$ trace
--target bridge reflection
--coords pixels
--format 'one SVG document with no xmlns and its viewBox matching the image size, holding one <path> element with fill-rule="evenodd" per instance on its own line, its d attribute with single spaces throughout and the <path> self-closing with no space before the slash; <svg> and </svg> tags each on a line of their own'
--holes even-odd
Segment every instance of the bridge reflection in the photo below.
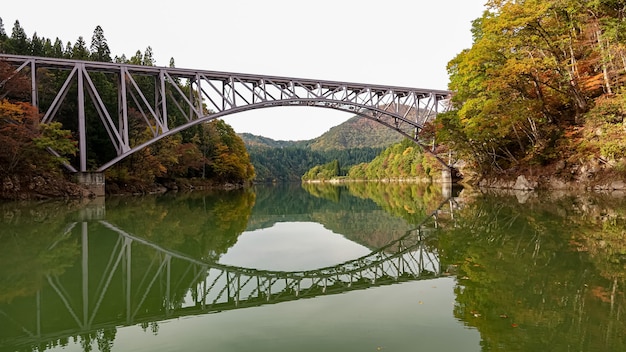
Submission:
<svg viewBox="0 0 626 352">
<path fill-rule="evenodd" d="M 411 281 L 430 279 L 450 274 L 443 269 L 437 251 L 434 233 L 442 213 L 452 214 L 441 209 L 454 207 L 453 202 L 447 202 L 417 227 L 400 238 L 365 256 L 334 266 L 313 270 L 292 272 L 259 270 L 232 266 L 206 261 L 169 249 L 128 232 L 116 225 L 103 220 L 73 222 L 66 229 L 60 240 L 76 241 L 80 251 L 76 264 L 59 275 L 46 274 L 46 284 L 33 297 L 16 299 L 12 302 L 0 305 L 0 349 L 43 349 L 51 344 L 61 343 L 70 337 L 115 329 L 120 326 L 143 324 L 175 318 L 285 302 Z"/>
</svg>

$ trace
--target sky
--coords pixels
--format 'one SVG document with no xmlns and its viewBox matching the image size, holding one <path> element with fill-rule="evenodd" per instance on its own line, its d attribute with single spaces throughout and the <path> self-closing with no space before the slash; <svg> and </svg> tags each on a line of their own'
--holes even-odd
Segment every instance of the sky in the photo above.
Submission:
<svg viewBox="0 0 626 352">
<path fill-rule="evenodd" d="M 144 52 L 149 45 L 152 49 L 157 66 L 168 66 L 170 58 L 174 58 L 176 67 L 303 78 L 447 90 L 448 79 L 446 64 L 464 49 L 471 47 L 471 21 L 481 16 L 486 0 L 318 0 L 314 1 L 262 0 L 148 1 L 32 0 L 28 2 L 5 1 L 0 9 L 5 30 L 9 36 L 17 19 L 30 38 L 36 32 L 38 36 L 74 43 L 81 35 L 89 46 L 95 27 L 101 25 L 113 56 L 133 56 L 138 50 Z M 279 140 L 308 140 L 319 136 L 353 116 L 347 113 L 327 109 L 298 107 L 278 107 L 229 115 L 223 119 L 239 133 L 247 132 Z"/>
</svg>

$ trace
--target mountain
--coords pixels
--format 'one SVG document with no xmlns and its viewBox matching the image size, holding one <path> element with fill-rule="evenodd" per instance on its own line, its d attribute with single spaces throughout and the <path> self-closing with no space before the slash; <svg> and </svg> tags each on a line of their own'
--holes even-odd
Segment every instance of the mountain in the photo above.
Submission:
<svg viewBox="0 0 626 352">
<path fill-rule="evenodd" d="M 315 151 L 325 152 L 332 150 L 342 150 L 364 148 L 378 148 L 382 149 L 405 139 L 402 135 L 397 132 L 370 119 L 354 116 L 345 122 L 332 128 L 327 132 L 320 136 L 311 140 L 305 141 L 277 141 L 270 138 L 255 135 L 248 133 L 238 134 L 243 140 L 247 147 L 286 148 L 290 147 L 308 149 Z"/>
<path fill-rule="evenodd" d="M 274 140 L 270 138 L 246 133 L 239 134 L 247 148 L 256 172 L 256 182 L 289 182 L 300 181 L 302 176 L 314 166 L 336 161 L 340 169 L 340 175 L 346 175 L 351 166 L 372 161 L 383 149 L 404 140 L 404 136 L 397 132 L 375 121 L 365 118 L 354 116 L 345 122 L 332 128 L 327 132 L 316 138 L 304 141 L 290 141 Z"/>
<path fill-rule="evenodd" d="M 277 141 L 266 137 L 245 133 L 239 134 L 246 145 L 252 163 L 256 172 L 256 182 L 289 182 L 300 181 L 302 176 L 312 167 L 334 161 L 339 161 L 341 175 L 345 175 L 351 166 L 371 161 L 386 147 L 403 140 L 403 136 L 387 127 L 368 119 L 355 116 L 343 123 L 332 128 L 321 136 L 311 140 L 303 141 Z"/>
<path fill-rule="evenodd" d="M 393 130 L 375 121 L 365 118 L 354 116 L 345 122 L 332 128 L 321 136 L 310 141 L 309 148 L 316 151 L 341 150 L 359 148 L 384 148 L 403 140 L 404 136 Z"/>
<path fill-rule="evenodd" d="M 256 135 L 248 133 L 241 133 L 237 135 L 239 135 L 242 139 L 248 148 L 252 147 L 269 148 L 279 148 L 298 147 L 305 148 L 308 141 L 293 141 L 275 140 L 267 137 L 261 136 Z"/>
</svg>

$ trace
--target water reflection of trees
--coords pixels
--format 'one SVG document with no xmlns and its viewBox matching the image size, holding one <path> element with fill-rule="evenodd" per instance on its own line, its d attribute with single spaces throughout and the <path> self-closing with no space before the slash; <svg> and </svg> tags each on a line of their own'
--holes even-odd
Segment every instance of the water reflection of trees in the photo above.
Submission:
<svg viewBox="0 0 626 352">
<path fill-rule="evenodd" d="M 446 200 L 443 196 L 441 185 L 436 184 L 402 183 L 360 182 L 352 182 L 347 184 L 348 189 L 351 194 L 358 197 L 371 199 L 383 209 L 393 215 L 404 219 L 410 224 L 419 224 L 427 216 L 440 206 L 442 202 Z"/>
<path fill-rule="evenodd" d="M 210 193 L 196 193 L 165 195 L 150 197 L 131 198 L 125 197 L 107 199 L 107 220 L 129 232 L 140 236 L 163 247 L 178 251 L 191 257 L 209 261 L 215 261 L 235 243 L 238 237 L 246 228 L 255 200 L 255 194 L 250 189 L 227 191 L 214 191 Z"/>
<path fill-rule="evenodd" d="M 60 275 L 72 264 L 74 259 L 80 252 L 80 247 L 77 241 L 67 238 L 67 228 L 68 212 L 75 211 L 79 205 L 72 203 L 55 202 L 40 204 L 21 204 L 12 202 L 1 204 L 0 209 L 0 303 L 10 302 L 15 298 L 27 295 L 33 295 L 43 286 L 46 275 Z"/>
<path fill-rule="evenodd" d="M 626 325 L 622 317 L 626 302 L 624 295 L 625 254 L 624 219 L 626 201 L 599 197 L 562 197 L 548 201 L 544 198 L 534 198 L 521 205 L 514 196 L 480 196 L 467 204 L 455 217 L 457 227 L 440 233 L 439 242 L 442 259 L 458 266 L 458 282 L 454 315 L 469 325 L 481 331 L 483 350 L 524 351 L 625 350 L 626 342 L 623 333 Z"/>
<path fill-rule="evenodd" d="M 125 292 L 124 265 L 112 266 L 115 257 L 125 255 L 123 260 L 132 261 L 132 282 L 141 282 L 142 278 L 157 275 L 154 264 L 164 260 L 153 250 L 137 244 L 132 246 L 132 258 L 120 249 L 121 237 L 100 224 L 97 218 L 86 220 L 81 213 L 85 208 L 79 204 L 55 202 L 47 204 L 29 204 L 7 203 L 2 205 L 0 223 L 0 299 L 3 327 L 0 331 L 0 342 L 18 338 L 29 331 L 45 334 L 51 331 L 71 331 L 77 328 L 77 316 L 70 311 L 88 308 L 94 315 L 87 325 L 95 328 L 74 337 L 87 352 L 96 344 L 101 352 L 110 350 L 117 331 L 114 327 L 96 328 L 126 316 L 127 306 L 111 292 Z M 254 193 L 248 190 L 227 192 L 186 194 L 173 197 L 169 195 L 137 198 L 127 197 L 107 199 L 106 206 L 107 220 L 151 242 L 198 259 L 215 260 L 236 242 L 238 235 L 244 231 L 254 202 Z M 160 285 L 133 287 L 134 292 L 145 292 L 145 296 L 139 296 L 143 314 L 162 314 L 163 310 L 174 309 L 181 306 L 190 287 L 194 287 L 203 277 L 188 270 L 189 265 L 183 261 L 172 259 L 167 273 L 178 280 L 178 285 L 172 287 L 166 303 Z M 68 337 L 51 337 L 40 344 L 28 347 L 24 346 L 25 350 L 44 350 L 57 346 L 68 346 Z M 88 300 L 76 292 L 85 292 L 86 286 L 91 295 Z M 35 322 L 32 318 L 39 316 L 48 317 L 45 321 Z M 85 263 L 88 263 L 90 274 L 85 282 Z M 107 291 L 101 286 L 108 275 Z M 45 304 L 39 304 L 40 297 L 46 297 Z M 81 301 L 90 306 L 75 307 Z M 107 309 L 97 309 L 96 303 Z M 53 281 L 56 288 L 51 288 Z"/>
<path fill-rule="evenodd" d="M 443 200 L 440 187 L 426 184 L 392 183 L 365 183 L 360 182 L 336 185 L 328 183 L 306 183 L 301 185 L 279 185 L 273 188 L 257 187 L 257 199 L 248 228 L 248 230 L 271 227 L 277 222 L 286 221 L 311 221 L 323 224 L 325 228 L 340 234 L 353 241 L 372 249 L 379 248 L 399 238 L 421 221 L 439 206 Z"/>
</svg>

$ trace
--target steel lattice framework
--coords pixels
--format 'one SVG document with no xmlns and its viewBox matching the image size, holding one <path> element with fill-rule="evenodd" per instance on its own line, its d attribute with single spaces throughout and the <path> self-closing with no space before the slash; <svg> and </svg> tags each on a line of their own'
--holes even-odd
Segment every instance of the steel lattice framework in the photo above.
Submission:
<svg viewBox="0 0 626 352">
<path fill-rule="evenodd" d="M 66 165 L 73 172 L 87 172 L 87 123 L 85 104 L 91 100 L 117 154 L 115 158 L 98 167 L 97 171 L 103 171 L 124 158 L 164 137 L 174 134 L 197 124 L 248 110 L 280 106 L 304 106 L 325 108 L 343 111 L 376 121 L 408 137 L 429 151 L 419 136 L 425 124 L 439 112 L 448 108 L 450 91 L 354 83 L 189 69 L 110 63 L 0 54 L 0 59 L 10 63 L 16 67 L 15 71 L 29 74 L 31 81 L 31 101 L 42 113 L 42 122 L 47 123 L 54 120 L 71 87 L 77 87 L 78 123 L 79 157 L 77 166 Z M 129 109 L 137 109 L 150 127 L 154 138 L 144 143 L 133 145 L 129 137 Z M 45 83 L 40 77 L 52 70 L 63 70 L 69 72 L 63 84 L 54 93 L 54 99 L 46 106 L 40 105 L 39 96 Z M 107 106 L 93 78 L 95 73 L 103 73 L 117 83 L 118 100 L 116 106 Z M 185 117 L 183 122 L 175 122 L 168 114 L 168 109 L 177 111 Z M 148 80 L 150 89 L 145 89 Z"/>
</svg>

